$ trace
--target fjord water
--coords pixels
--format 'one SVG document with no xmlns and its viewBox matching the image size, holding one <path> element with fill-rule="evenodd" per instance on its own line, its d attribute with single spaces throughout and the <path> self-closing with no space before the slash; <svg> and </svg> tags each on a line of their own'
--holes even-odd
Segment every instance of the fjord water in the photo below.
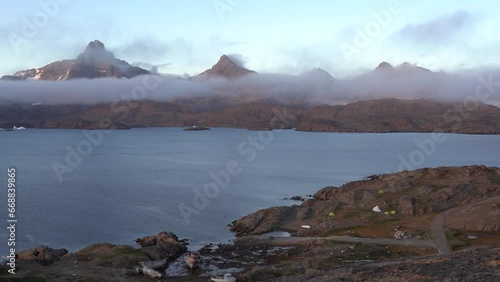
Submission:
<svg viewBox="0 0 500 282">
<path fill-rule="evenodd" d="M 62 183 L 58 179 L 52 165 L 56 162 L 66 166 L 67 147 L 77 150 L 78 144 L 87 139 L 81 130 L 48 130 L 32 129 L 9 132 L 0 131 L 0 209 L 0 218 L 6 225 L 7 215 L 7 169 L 14 166 L 17 170 L 17 250 L 42 244 L 73 251 L 97 242 L 110 242 L 116 244 L 134 244 L 133 239 L 165 230 L 171 231 L 183 238 L 190 238 L 194 247 L 204 242 L 222 242 L 233 238 L 226 226 L 235 219 L 262 208 L 293 203 L 282 199 L 290 196 L 311 194 L 325 186 L 336 186 L 374 174 L 394 172 L 401 168 L 401 158 L 408 160 L 412 153 L 415 168 L 480 164 L 500 167 L 500 136 L 445 134 L 446 141 L 435 145 L 435 152 L 425 155 L 416 143 L 431 139 L 431 134 L 396 133 L 386 134 L 358 134 L 312 133 L 283 130 L 260 132 L 236 129 L 213 129 L 209 131 L 184 131 L 179 128 L 148 128 L 112 132 L 104 135 L 102 143 L 92 147 L 92 153 L 83 156 L 80 164 L 62 176 Z M 240 164 L 241 173 L 231 177 L 228 185 L 214 198 L 208 198 L 208 205 L 190 216 L 188 223 L 179 208 L 180 203 L 193 208 L 194 188 L 203 191 L 203 187 L 213 181 L 210 172 L 226 171 L 226 163 Z M 249 143 L 249 139 L 260 135 L 270 141 L 267 145 L 259 141 L 256 151 Z M 0 229 L 1 242 L 5 243 L 8 235 L 5 227 Z M 7 244 L 1 244 L 2 254 L 6 253 Z"/>
</svg>

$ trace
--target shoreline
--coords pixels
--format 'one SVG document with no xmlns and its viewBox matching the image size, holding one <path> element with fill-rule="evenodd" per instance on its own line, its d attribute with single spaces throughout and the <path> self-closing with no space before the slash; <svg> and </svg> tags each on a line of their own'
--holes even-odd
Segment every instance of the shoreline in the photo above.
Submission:
<svg viewBox="0 0 500 282">
<path fill-rule="evenodd" d="M 500 135 L 500 132 L 495 133 L 487 132 L 467 132 L 445 131 L 324 131 L 302 130 L 298 130 L 295 128 L 264 128 L 260 129 L 240 127 L 230 127 L 206 126 L 212 129 L 245 130 L 250 131 L 290 131 L 310 133 L 320 133 L 343 134 L 419 134 L 445 134 L 468 135 L 475 136 L 473 135 L 488 136 L 496 136 Z M 133 127 L 124 129 L 122 128 L 71 128 L 31 127 L 26 127 L 25 131 L 34 129 L 39 130 L 80 130 L 101 131 L 124 131 L 138 129 L 178 129 L 189 132 L 204 131 L 211 131 L 209 130 L 185 130 L 185 126 L 150 126 L 141 127 L 143 126 Z M 0 132 L 7 130 L 4 128 L 0 128 Z"/>
<path fill-rule="evenodd" d="M 70 254 L 65 250 L 42 247 L 18 253 L 21 275 L 48 277 L 79 277 L 106 280 L 119 277 L 122 281 L 149 281 L 147 277 L 133 271 L 142 262 L 154 262 L 167 259 L 168 264 L 162 272 L 168 281 L 205 281 L 209 276 L 229 272 L 237 276 L 239 281 L 306 281 L 303 276 L 316 272 L 314 280 L 319 277 L 349 277 L 354 269 L 364 269 L 354 281 L 364 281 L 372 275 L 390 275 L 396 266 L 406 268 L 406 278 L 419 277 L 421 270 L 434 279 L 441 280 L 447 277 L 442 271 L 443 264 L 462 269 L 465 276 L 478 271 L 490 278 L 499 262 L 495 256 L 500 249 L 500 222 L 495 221 L 495 214 L 500 198 L 500 167 L 472 166 L 427 168 L 390 174 L 374 175 L 366 179 L 346 183 L 340 187 L 326 187 L 296 205 L 263 209 L 234 221 L 229 227 L 236 235 L 236 240 L 228 243 L 208 243 L 198 250 L 203 258 L 199 270 L 187 271 L 184 261 L 189 243 L 187 239 L 179 239 L 175 234 L 165 231 L 153 236 L 148 236 L 135 240 L 141 248 L 105 243 L 94 244 Z M 397 211 L 393 213 L 384 213 L 370 209 L 377 202 L 380 209 Z M 334 228 L 326 225 L 325 212 L 334 219 Z M 267 233 L 288 229 L 289 234 Z M 473 191 L 468 187 L 471 182 L 475 185 Z M 464 220 L 470 223 L 462 228 Z M 408 201 L 408 197 L 416 199 Z"/>
</svg>

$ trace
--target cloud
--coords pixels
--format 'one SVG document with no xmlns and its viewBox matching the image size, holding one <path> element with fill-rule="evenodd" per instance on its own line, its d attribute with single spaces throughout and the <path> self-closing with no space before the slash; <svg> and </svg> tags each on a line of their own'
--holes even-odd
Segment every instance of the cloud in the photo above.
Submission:
<svg viewBox="0 0 500 282">
<path fill-rule="evenodd" d="M 109 48 L 114 52 L 116 56 L 123 57 L 132 57 L 136 58 L 139 57 L 148 60 L 155 58 L 162 57 L 168 53 L 171 49 L 167 43 L 157 40 L 153 38 L 143 38 L 139 39 L 136 39 L 126 44 Z"/>
<path fill-rule="evenodd" d="M 484 80 L 496 82 L 500 80 L 500 68 L 476 70 L 458 74 L 447 74 L 418 71 L 397 75 L 373 72 L 350 80 L 332 80 L 319 71 L 300 76 L 273 74 L 261 74 L 246 76 L 236 80 L 216 79 L 208 81 L 194 81 L 166 76 L 161 77 L 161 82 L 147 92 L 146 99 L 160 101 L 199 97 L 213 97 L 224 96 L 238 103 L 263 100 L 279 103 L 298 102 L 311 105 L 327 104 L 331 105 L 379 98 L 426 99 L 461 102 L 475 93 L 475 89 L 480 85 L 479 74 L 483 74 Z M 112 78 L 91 80 L 83 79 L 56 82 L 52 81 L 0 81 L 0 102 L 10 102 L 54 104 L 87 104 L 110 103 L 129 99 L 137 87 L 143 85 L 152 85 L 157 80 L 149 75 L 130 79 L 116 79 Z M 499 103 L 500 97 L 492 94 L 487 103 Z M 191 103 L 197 103 L 200 99 L 192 99 Z"/>
<path fill-rule="evenodd" d="M 243 55 L 239 54 L 228 54 L 227 57 L 233 62 L 240 67 L 242 67 L 244 68 L 247 62 L 247 60 Z"/>
<path fill-rule="evenodd" d="M 421 44 L 429 44 L 436 45 L 448 42 L 448 41 L 453 40 L 454 36 L 458 34 L 462 30 L 473 22 L 473 17 L 468 11 L 459 10 L 452 14 L 439 17 L 427 22 L 415 25 L 413 24 L 405 26 L 394 35 L 399 38 Z"/>
<path fill-rule="evenodd" d="M 154 74 L 162 74 L 161 70 L 171 65 L 170 63 L 157 64 L 153 64 L 146 62 L 136 62 L 132 63 L 133 66 L 137 66 L 148 70 L 149 71 Z"/>
</svg>

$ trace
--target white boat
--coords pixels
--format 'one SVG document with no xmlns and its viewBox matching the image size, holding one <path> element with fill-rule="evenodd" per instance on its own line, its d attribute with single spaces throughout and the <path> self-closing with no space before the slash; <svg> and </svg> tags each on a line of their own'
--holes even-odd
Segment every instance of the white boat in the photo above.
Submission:
<svg viewBox="0 0 500 282">
<path fill-rule="evenodd" d="M 186 258 L 185 261 L 188 267 L 193 270 L 194 269 L 198 267 L 201 259 L 201 256 L 199 252 L 190 252 Z"/>
<path fill-rule="evenodd" d="M 14 126 L 13 129 L 16 130 L 22 130 L 26 129 L 26 128 L 22 126 L 20 127 L 18 127 Z"/>
<path fill-rule="evenodd" d="M 233 274 L 227 273 L 223 275 L 225 276 L 219 276 L 211 277 L 209 281 L 214 282 L 234 282 L 238 279 L 235 277 L 231 275 Z"/>
</svg>

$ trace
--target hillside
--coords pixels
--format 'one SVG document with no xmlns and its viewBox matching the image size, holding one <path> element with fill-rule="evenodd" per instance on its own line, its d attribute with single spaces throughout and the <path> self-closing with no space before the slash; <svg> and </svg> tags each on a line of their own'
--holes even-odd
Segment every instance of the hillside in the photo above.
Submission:
<svg viewBox="0 0 500 282">
<path fill-rule="evenodd" d="M 458 103 L 447 103 L 428 100 L 412 100 L 382 99 L 357 102 L 345 105 L 329 106 L 309 106 L 293 100 L 288 103 L 278 100 L 259 100 L 255 102 L 242 102 L 238 98 L 216 95 L 211 97 L 178 99 L 170 102 L 159 102 L 147 100 L 135 102 L 131 105 L 121 103 L 113 107 L 109 104 L 87 105 L 54 105 L 0 104 L 0 129 L 15 126 L 23 126 L 33 128 L 65 128 L 88 129 L 144 127 L 179 127 L 196 125 L 210 127 L 223 127 L 257 129 L 295 128 L 300 131 L 333 132 L 447 132 L 477 134 L 500 134 L 500 109 L 486 104 L 481 104 L 476 111 L 457 112 L 455 108 L 463 106 Z"/>
<path fill-rule="evenodd" d="M 371 230 L 370 236 L 392 237 L 394 228 L 403 226 L 413 233 L 423 232 L 429 236 L 432 217 L 444 211 L 454 211 L 446 216 L 445 223 L 448 228 L 478 231 L 500 231 L 500 210 L 497 204 L 500 197 L 500 169 L 481 166 L 470 166 L 468 167 L 444 167 L 432 169 L 428 168 L 383 175 L 374 175 L 365 180 L 351 182 L 339 187 L 327 187 L 320 190 L 310 199 L 298 205 L 266 209 L 244 217 L 234 222 L 230 229 L 240 235 L 256 235 L 277 230 L 291 230 L 297 233 L 302 225 L 311 225 L 310 234 L 324 234 L 330 231 L 351 229 L 351 231 L 366 235 L 367 230 L 363 226 L 383 225 L 384 231 Z M 376 205 L 383 211 L 394 211 L 395 214 L 388 215 L 371 211 Z M 484 202 L 492 201 L 492 204 L 478 204 Z M 329 228 L 328 223 L 333 224 L 333 229 Z M 336 215 L 330 218 L 331 211 Z M 462 209 L 452 210 L 458 207 Z"/>
</svg>

